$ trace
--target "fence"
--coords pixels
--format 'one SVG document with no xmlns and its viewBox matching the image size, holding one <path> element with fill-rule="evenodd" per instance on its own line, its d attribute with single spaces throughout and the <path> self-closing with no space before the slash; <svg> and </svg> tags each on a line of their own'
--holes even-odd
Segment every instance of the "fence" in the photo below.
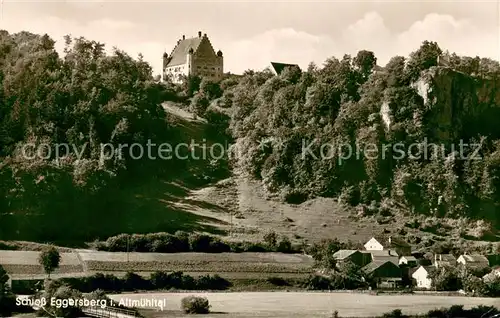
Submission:
<svg viewBox="0 0 500 318">
<path fill-rule="evenodd" d="M 128 310 L 114 307 L 107 307 L 103 308 L 99 307 L 86 307 L 82 308 L 82 312 L 90 316 L 98 318 L 119 318 L 140 317 L 136 312 L 132 310 Z"/>
</svg>

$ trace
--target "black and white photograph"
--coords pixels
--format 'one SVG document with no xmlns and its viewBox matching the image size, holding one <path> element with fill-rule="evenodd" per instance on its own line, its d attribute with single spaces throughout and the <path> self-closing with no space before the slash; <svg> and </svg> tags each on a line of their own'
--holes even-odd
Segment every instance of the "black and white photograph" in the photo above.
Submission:
<svg viewBox="0 0 500 318">
<path fill-rule="evenodd" d="M 500 318 L 500 0 L 254 0 L 0 0 L 0 317 L 31 318 L 188 318 Z"/>
</svg>

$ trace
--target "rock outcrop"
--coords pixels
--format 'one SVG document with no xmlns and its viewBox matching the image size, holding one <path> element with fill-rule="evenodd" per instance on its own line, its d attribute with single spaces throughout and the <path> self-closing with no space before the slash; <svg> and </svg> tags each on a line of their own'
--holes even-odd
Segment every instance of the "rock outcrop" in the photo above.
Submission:
<svg viewBox="0 0 500 318">
<path fill-rule="evenodd" d="M 494 138 L 500 138 L 500 126 L 497 122 L 500 118 L 500 79 L 481 79 L 473 77 L 446 67 L 434 67 L 426 71 L 413 85 L 424 101 L 425 111 L 424 124 L 427 128 L 427 136 L 431 139 L 447 144 L 456 142 L 460 139 L 466 139 L 479 135 L 488 136 Z"/>
</svg>

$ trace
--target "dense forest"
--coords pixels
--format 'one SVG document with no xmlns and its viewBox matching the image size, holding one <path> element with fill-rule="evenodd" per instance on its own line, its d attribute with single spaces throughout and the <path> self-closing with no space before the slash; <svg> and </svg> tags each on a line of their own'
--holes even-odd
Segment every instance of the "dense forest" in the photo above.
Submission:
<svg viewBox="0 0 500 318">
<path fill-rule="evenodd" d="M 375 53 L 365 50 L 352 57 L 330 58 L 320 67 L 311 64 L 306 71 L 291 67 L 277 77 L 269 71 L 246 71 L 242 76 L 230 76 L 217 83 L 189 77 L 183 87 L 172 89 L 172 84 L 161 83 L 153 77 L 151 66 L 140 57 L 136 59 L 117 49 L 108 56 L 103 44 L 81 38 L 67 38 L 64 54 L 57 54 L 52 38 L 24 32 L 13 34 L 1 31 L 0 40 L 0 238 L 11 239 L 30 232 L 33 240 L 55 240 L 70 236 L 88 239 L 116 234 L 111 231 L 114 220 L 128 217 L 126 204 L 115 194 L 129 183 L 166 174 L 184 167 L 187 163 L 181 160 L 164 162 L 131 159 L 129 154 L 102 156 L 102 143 L 111 145 L 154 142 L 176 142 L 182 134 L 161 106 L 163 100 L 189 98 L 191 110 L 209 121 L 216 130 L 223 131 L 234 141 L 240 155 L 229 160 L 232 168 L 260 180 L 268 191 L 291 203 L 298 203 L 317 196 L 338 197 L 345 205 L 366 205 L 368 212 L 393 207 L 405 212 L 437 216 L 481 218 L 499 224 L 497 211 L 500 197 L 500 132 L 494 122 L 500 113 L 498 90 L 500 79 L 500 64 L 490 59 L 462 57 L 442 51 L 436 42 L 426 42 L 407 58 L 400 56 L 393 57 L 385 67 L 378 67 Z M 384 156 L 367 157 L 365 147 L 369 144 L 377 146 L 401 144 L 428 153 L 425 142 L 444 145 L 444 156 L 405 156 L 396 159 L 394 147 Z M 307 150 L 316 155 L 324 153 L 323 144 L 341 145 L 364 149 L 360 155 L 339 160 L 338 146 L 327 158 L 303 157 L 303 147 L 312 144 Z M 458 155 L 456 146 L 461 143 L 478 145 L 480 160 L 472 159 L 473 147 Z M 67 156 L 56 156 L 55 147 L 64 144 L 74 147 Z M 40 156 L 33 153 L 34 149 L 45 149 Z"/>
<path fill-rule="evenodd" d="M 205 110 L 201 101 L 208 98 L 201 89 L 192 101 L 192 108 L 213 117 L 214 110 L 227 114 L 228 129 L 237 142 L 239 156 L 234 164 L 262 182 L 269 192 L 278 194 L 289 203 L 299 203 L 316 196 L 339 197 L 340 201 L 349 205 L 365 205 L 366 213 L 381 212 L 395 206 L 399 211 L 439 217 L 463 217 L 486 219 L 497 225 L 500 219 L 497 210 L 500 197 L 500 151 L 499 109 L 500 66 L 498 62 L 487 58 L 462 57 L 444 51 L 434 42 L 424 41 L 420 48 L 407 57 L 394 56 L 385 67 L 379 67 L 374 52 L 363 50 L 353 57 L 346 55 L 341 59 L 329 58 L 321 68 L 311 64 L 306 71 L 290 68 L 276 77 L 270 72 L 247 71 L 239 80 L 229 79 L 222 81 L 223 95 Z M 379 152 L 368 153 L 370 146 Z M 380 153 L 388 145 L 387 152 Z M 354 153 L 349 156 L 348 148 Z"/>
<path fill-rule="evenodd" d="M 66 37 L 66 47 L 62 58 L 54 48 L 54 41 L 46 35 L 41 36 L 25 32 L 10 35 L 4 31 L 0 33 L 0 189 L 0 238 L 10 238 L 18 234 L 34 239 L 52 240 L 56 238 L 85 235 L 90 230 L 102 227 L 102 233 L 118 219 L 126 216 L 123 204 L 113 195 L 115 190 L 143 173 L 146 165 L 156 164 L 142 160 L 130 160 L 128 155 L 109 154 L 102 156 L 101 144 L 126 144 L 137 143 L 146 144 L 148 140 L 174 141 L 176 135 L 171 129 L 161 104 L 163 87 L 153 80 L 151 67 L 140 58 L 135 59 L 115 48 L 113 55 L 106 55 L 103 44 L 81 38 L 74 39 Z M 61 146 L 57 157 L 58 145 L 69 145 L 69 150 Z M 162 166 L 153 168 L 156 173 L 161 170 Z"/>
</svg>

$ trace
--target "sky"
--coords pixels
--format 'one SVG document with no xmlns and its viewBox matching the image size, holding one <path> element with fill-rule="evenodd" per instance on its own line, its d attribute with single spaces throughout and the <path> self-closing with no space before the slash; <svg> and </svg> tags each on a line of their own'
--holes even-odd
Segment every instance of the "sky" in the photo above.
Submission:
<svg viewBox="0 0 500 318">
<path fill-rule="evenodd" d="M 197 36 L 198 30 L 207 34 L 215 50 L 221 50 L 224 55 L 224 70 L 239 74 L 248 69 L 263 70 L 272 61 L 298 64 L 304 68 L 311 62 L 321 65 L 328 58 L 334 56 L 340 58 L 345 54 L 355 55 L 359 50 L 366 49 L 374 52 L 381 67 L 394 55 L 406 55 L 417 49 L 424 40 L 437 41 L 442 49 L 462 55 L 488 57 L 498 60 L 500 56 L 500 0 L 486 1 L 378 1 L 250 1 L 115 1 L 93 0 L 39 1 L 2 0 L 0 28 L 13 33 L 23 30 L 41 34 L 49 34 L 56 42 L 56 48 L 62 52 L 64 35 L 81 36 L 104 43 L 109 50 L 115 46 L 136 57 L 140 52 L 152 66 L 155 74 L 161 74 L 162 52 L 170 53 L 178 39 L 184 35 L 188 37 Z"/>
</svg>

